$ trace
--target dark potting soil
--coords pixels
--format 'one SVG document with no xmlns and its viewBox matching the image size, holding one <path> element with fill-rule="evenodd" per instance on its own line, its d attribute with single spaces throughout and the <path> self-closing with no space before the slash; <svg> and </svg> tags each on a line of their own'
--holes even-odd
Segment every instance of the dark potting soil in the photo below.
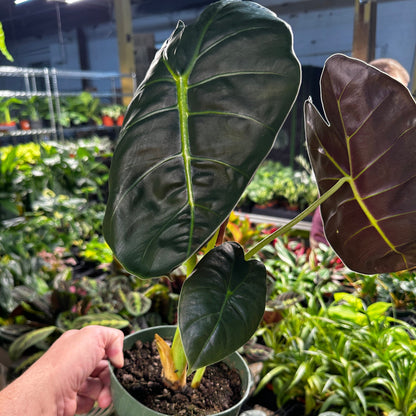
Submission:
<svg viewBox="0 0 416 416">
<path fill-rule="evenodd" d="M 191 377 L 188 377 L 187 385 L 183 390 L 177 391 L 171 390 L 163 383 L 161 375 L 162 370 L 157 349 L 155 343 L 145 343 L 138 341 L 131 349 L 124 352 L 125 363 L 123 368 L 115 370 L 116 377 L 132 396 L 146 406 L 161 413 L 172 415 L 197 416 L 218 413 L 235 405 L 241 398 L 241 381 L 237 372 L 229 367 L 224 363 L 220 363 L 207 367 L 200 386 L 197 390 L 190 387 Z"/>
</svg>

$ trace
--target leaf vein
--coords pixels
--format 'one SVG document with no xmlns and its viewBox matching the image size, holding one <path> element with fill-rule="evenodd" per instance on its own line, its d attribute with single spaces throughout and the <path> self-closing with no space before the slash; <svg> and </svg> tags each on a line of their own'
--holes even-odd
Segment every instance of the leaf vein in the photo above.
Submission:
<svg viewBox="0 0 416 416">
<path fill-rule="evenodd" d="M 204 50 L 200 52 L 199 56 L 196 57 L 195 61 L 196 61 L 204 55 L 212 50 L 225 41 L 231 38 L 239 35 L 242 33 L 250 31 L 261 30 L 266 30 L 268 29 L 262 26 L 250 26 L 252 27 L 247 27 L 243 28 L 240 30 L 233 32 L 228 35 L 221 38 L 214 42 L 208 47 Z"/>
<path fill-rule="evenodd" d="M 207 111 L 193 112 L 188 115 L 193 116 L 198 116 L 211 115 L 230 116 L 234 117 L 248 120 L 260 125 L 265 128 L 272 132 L 273 134 L 277 134 L 277 130 L 275 129 L 271 126 L 262 122 L 262 121 L 258 120 L 255 118 L 244 114 L 240 114 L 231 112 L 213 111 Z"/>
<path fill-rule="evenodd" d="M 393 148 L 401 138 L 402 137 L 410 131 L 416 129 L 416 125 L 415 125 L 404 131 L 395 139 L 394 140 L 389 147 L 376 158 L 369 164 L 362 169 L 362 171 L 357 174 L 355 178 L 356 179 L 358 178 L 369 169 L 384 156 L 393 149 Z"/>
<path fill-rule="evenodd" d="M 227 78 L 236 76 L 257 75 L 265 75 L 274 76 L 282 78 L 289 78 L 289 76 L 284 74 L 279 73 L 270 71 L 240 71 L 238 72 L 231 72 L 219 74 L 215 75 L 194 83 L 189 85 L 189 89 L 195 88 L 201 85 L 206 84 L 212 81 L 223 78 Z"/>
</svg>

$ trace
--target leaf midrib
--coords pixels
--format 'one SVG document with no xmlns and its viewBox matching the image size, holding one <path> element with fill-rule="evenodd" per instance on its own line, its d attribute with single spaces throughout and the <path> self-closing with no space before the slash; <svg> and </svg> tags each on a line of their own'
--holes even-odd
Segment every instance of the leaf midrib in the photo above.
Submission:
<svg viewBox="0 0 416 416">
<path fill-rule="evenodd" d="M 187 251 L 188 255 L 191 253 L 192 245 L 192 239 L 195 223 L 195 205 L 193 188 L 192 183 L 191 160 L 192 159 L 190 149 L 189 131 L 188 124 L 189 111 L 187 91 L 188 91 L 188 75 L 183 76 L 179 76 L 175 79 L 177 86 L 178 104 L 179 120 L 180 118 L 181 149 L 182 157 L 184 162 L 184 166 L 188 199 L 188 204 L 190 208 L 190 223 L 188 247 Z"/>
</svg>

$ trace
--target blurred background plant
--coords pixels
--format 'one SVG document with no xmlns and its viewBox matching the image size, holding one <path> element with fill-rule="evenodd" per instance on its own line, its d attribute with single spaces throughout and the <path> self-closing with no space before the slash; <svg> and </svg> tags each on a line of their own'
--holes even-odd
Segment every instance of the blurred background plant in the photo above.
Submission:
<svg viewBox="0 0 416 416">
<path fill-rule="evenodd" d="M 260 166 L 251 182 L 246 189 L 239 204 L 241 205 L 250 201 L 258 205 L 273 204 L 287 205 L 302 210 L 316 200 L 318 195 L 315 181 L 309 164 L 304 157 L 298 156 L 296 159 L 301 169 L 296 170 L 290 167 L 284 166 L 279 162 L 267 160 Z"/>
<path fill-rule="evenodd" d="M 407 393 L 415 390 L 415 369 L 414 360 L 416 351 L 415 328 L 386 314 L 391 305 L 385 302 L 377 302 L 368 306 L 360 299 L 350 294 L 336 293 L 334 303 L 326 305 L 318 293 L 315 297 L 310 297 L 305 305 L 296 304 L 284 310 L 282 321 L 277 325 L 264 326 L 256 333 L 273 352 L 271 358 L 265 361 L 263 378 L 258 385 L 256 393 L 267 387 L 273 391 L 277 408 L 293 405 L 293 401 L 301 403 L 305 415 L 317 414 L 336 415 L 380 415 L 385 414 L 412 415 L 416 405 Z"/>
<path fill-rule="evenodd" d="M 120 267 L 103 239 L 102 226 L 107 190 L 108 171 L 112 153 L 112 142 L 101 137 L 74 141 L 30 143 L 0 148 L 0 348 L 9 352 L 13 377 L 44 352 L 62 331 L 95 323 L 121 328 L 126 333 L 139 328 L 167 323 L 175 325 L 178 297 L 186 275 L 180 267 L 167 276 L 145 281 L 136 279 Z M 254 354 L 251 347 L 243 351 L 247 357 L 261 357 L 264 368 L 256 399 L 266 391 L 272 394 L 275 408 L 283 409 L 288 414 L 324 414 L 411 415 L 415 408 L 407 392 L 413 392 L 415 377 L 415 346 L 414 311 L 416 299 L 415 275 L 413 271 L 368 276 L 355 273 L 345 267 L 331 248 L 323 245 L 311 251 L 305 233 L 295 232 L 275 240 L 258 254 L 266 265 L 268 283 L 267 304 L 263 319 L 255 338 L 251 341 L 261 344 Z M 275 225 L 254 223 L 245 213 L 233 212 L 230 216 L 225 232 L 225 239 L 239 242 L 248 248 L 254 244 L 265 234 L 274 231 Z M 275 163 L 267 163 L 262 174 L 264 178 L 275 173 Z"/>
</svg>

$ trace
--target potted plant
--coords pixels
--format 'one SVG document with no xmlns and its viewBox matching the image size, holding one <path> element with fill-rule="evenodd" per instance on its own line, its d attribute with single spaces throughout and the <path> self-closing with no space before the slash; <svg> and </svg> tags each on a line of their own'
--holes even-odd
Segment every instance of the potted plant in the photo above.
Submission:
<svg viewBox="0 0 416 416">
<path fill-rule="evenodd" d="M 224 359 L 236 350 L 250 338 L 263 316 L 266 294 L 266 273 L 264 265 L 256 260 L 245 261 L 243 248 L 233 241 L 214 248 L 216 240 L 221 238 L 219 230 L 240 198 L 246 186 L 273 145 L 274 139 L 293 104 L 300 85 L 300 65 L 293 51 L 291 30 L 288 25 L 267 9 L 255 3 L 239 1 L 220 1 L 209 6 L 195 24 L 186 28 L 181 21 L 157 55 L 127 112 L 111 167 L 110 192 L 104 223 L 104 234 L 116 257 L 127 270 L 144 279 L 162 275 L 185 263 L 189 274 L 182 288 L 179 307 L 179 327 L 173 341 L 173 353 L 161 338 L 158 343 L 163 358 L 165 381 L 181 391 L 187 374 L 197 370 L 192 385 L 198 385 L 206 366 Z M 208 253 L 195 267 L 199 251 L 205 246 Z M 217 276 L 206 274 L 213 268 L 219 268 Z M 136 148 L 139 136 L 145 146 Z M 147 196 L 137 200 L 136 191 Z M 135 252 L 132 246 L 144 248 L 142 252 Z M 195 326 L 195 316 L 204 318 Z M 233 59 L 228 58 L 236 52 L 242 50 Z M 135 218 L 132 210 L 142 214 Z M 136 163 L 137 151 L 141 160 Z M 127 188 L 135 188 L 131 194 Z M 134 227 L 139 223 L 145 227 Z"/>
<path fill-rule="evenodd" d="M 322 99 L 328 121 L 323 119 L 309 100 L 305 105 L 305 122 L 309 154 L 321 196 L 295 219 L 246 252 L 239 244 L 232 242 L 220 243 L 223 225 L 258 167 L 267 154 L 296 97 L 300 82 L 300 66 L 293 51 L 290 27 L 268 10 L 250 1 L 226 0 L 211 4 L 193 25 L 186 27 L 181 22 L 158 53 L 128 109 L 111 164 L 109 197 L 104 222 L 104 235 L 116 258 L 128 271 L 144 279 L 166 274 L 184 263 L 189 271 L 179 296 L 178 325 L 171 347 L 156 336 L 165 384 L 181 391 L 187 375 L 195 371 L 191 386 L 197 386 L 207 366 L 222 360 L 246 342 L 254 332 L 263 314 L 266 297 L 266 272 L 261 262 L 253 258 L 262 248 L 311 213 L 322 203 L 322 213 L 328 240 L 348 267 L 362 273 L 375 273 L 405 269 L 415 266 L 414 202 L 406 196 L 415 176 L 413 141 L 416 129 L 415 102 L 405 87 L 373 67 L 342 55 L 335 55 L 327 61 L 321 80 Z M 400 165 L 393 162 L 400 156 Z"/>
<path fill-rule="evenodd" d="M 20 122 L 21 128 L 25 130 L 34 129 L 38 129 L 42 127 L 42 122 L 39 113 L 39 108 L 42 104 L 41 103 L 43 98 L 37 96 L 33 96 L 22 101 L 22 107 L 19 112 L 20 118 Z"/>
<path fill-rule="evenodd" d="M 124 117 L 125 107 L 121 105 L 117 104 L 111 104 L 113 105 L 108 105 L 101 108 L 102 121 L 104 126 L 115 126 L 113 125 L 121 126 L 124 120 Z"/>
<path fill-rule="evenodd" d="M 86 91 L 82 91 L 76 98 L 74 102 L 74 108 L 75 112 L 78 112 L 78 117 L 80 118 L 75 117 L 72 121 L 75 125 L 83 123 L 81 115 L 86 119 L 85 123 L 92 123 L 97 125 L 101 125 L 101 119 L 99 115 L 99 106 L 100 102 L 98 98 L 92 96 L 92 94 Z"/>
<path fill-rule="evenodd" d="M 126 110 L 125 106 L 121 105 L 117 105 L 116 121 L 116 125 L 121 127 L 124 121 L 124 114 Z"/>
<path fill-rule="evenodd" d="M 22 101 L 14 97 L 8 98 L 0 98 L 0 130 L 3 131 L 16 130 L 16 120 L 11 118 L 11 111 L 14 105 L 20 105 Z"/>
<path fill-rule="evenodd" d="M 103 125 L 109 127 L 114 126 L 114 122 L 113 111 L 112 106 L 105 106 L 101 108 L 100 113 L 101 111 L 102 123 Z"/>
<path fill-rule="evenodd" d="M 89 123 L 93 123 L 100 126 L 102 123 L 99 110 L 99 99 L 92 96 L 92 94 L 86 91 L 84 91 L 75 96 L 62 97 L 60 100 L 60 114 L 59 123 L 64 127 L 68 127 L 73 126 L 78 127 Z"/>
</svg>

